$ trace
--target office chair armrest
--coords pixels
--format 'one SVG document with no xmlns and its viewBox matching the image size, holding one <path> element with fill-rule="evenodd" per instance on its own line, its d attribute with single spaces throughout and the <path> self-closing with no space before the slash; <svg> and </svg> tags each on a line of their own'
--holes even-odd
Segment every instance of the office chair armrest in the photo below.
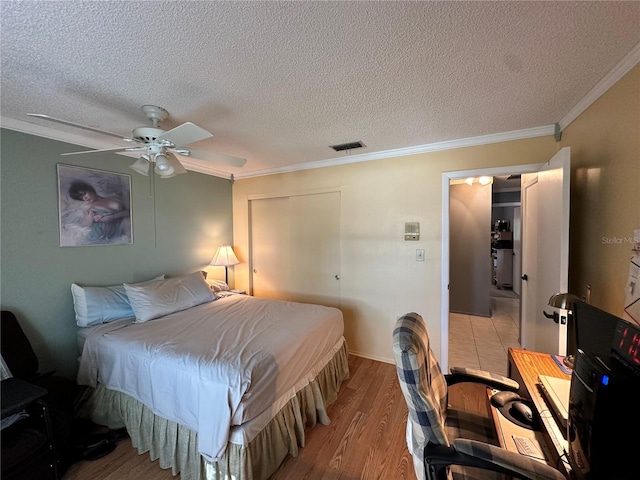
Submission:
<svg viewBox="0 0 640 480">
<path fill-rule="evenodd" d="M 432 469 L 436 472 L 449 465 L 469 466 L 502 473 L 517 478 L 531 480 L 566 480 L 566 477 L 553 467 L 529 457 L 505 450 L 499 447 L 482 442 L 465 439 L 455 439 L 451 447 L 429 444 L 424 448 L 425 469 Z"/>
<path fill-rule="evenodd" d="M 461 367 L 452 367 L 449 374 L 444 375 L 448 386 L 458 383 L 468 382 L 485 384 L 486 386 L 500 390 L 505 390 L 517 392 L 521 386 L 514 380 L 504 376 L 483 370 Z"/>
</svg>

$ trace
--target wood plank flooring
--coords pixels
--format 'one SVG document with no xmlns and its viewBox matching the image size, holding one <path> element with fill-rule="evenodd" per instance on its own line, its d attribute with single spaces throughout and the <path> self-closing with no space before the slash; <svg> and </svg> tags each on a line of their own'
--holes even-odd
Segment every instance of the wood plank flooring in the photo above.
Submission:
<svg viewBox="0 0 640 480">
<path fill-rule="evenodd" d="M 405 436 L 407 409 L 398 381 L 394 365 L 354 356 L 349 356 L 350 379 L 343 383 L 337 401 L 329 408 L 330 426 L 319 425 L 306 431 L 306 444 L 297 457 L 288 457 L 269 480 L 416 480 L 411 458 L 406 445 Z M 151 461 L 148 453 L 139 456 L 128 439 L 120 442 L 115 450 L 104 458 L 94 461 L 82 461 L 72 465 L 62 480 L 175 480 L 170 471 L 161 469 L 157 461 Z"/>
</svg>

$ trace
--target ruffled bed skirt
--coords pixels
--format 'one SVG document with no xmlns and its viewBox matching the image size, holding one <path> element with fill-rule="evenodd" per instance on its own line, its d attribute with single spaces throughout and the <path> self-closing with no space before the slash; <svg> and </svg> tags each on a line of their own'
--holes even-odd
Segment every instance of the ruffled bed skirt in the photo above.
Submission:
<svg viewBox="0 0 640 480">
<path fill-rule="evenodd" d="M 348 358 L 348 349 L 346 342 L 313 380 L 293 397 L 256 436 L 245 445 L 230 442 L 223 457 L 217 462 L 208 462 L 198 452 L 197 433 L 184 426 L 157 416 L 142 403 L 123 393 L 110 390 L 101 385 L 94 389 L 89 389 L 79 409 L 79 416 L 91 419 L 94 423 L 112 428 L 127 428 L 133 445 L 140 454 L 149 452 L 152 460 L 158 459 L 160 467 L 164 469 L 171 468 L 173 475 L 181 474 L 181 480 L 265 480 L 272 475 L 288 454 L 297 456 L 299 447 L 304 447 L 305 440 L 304 427 L 313 427 L 319 422 L 325 425 L 330 423 L 326 410 L 336 399 L 341 383 L 349 377 Z"/>
</svg>

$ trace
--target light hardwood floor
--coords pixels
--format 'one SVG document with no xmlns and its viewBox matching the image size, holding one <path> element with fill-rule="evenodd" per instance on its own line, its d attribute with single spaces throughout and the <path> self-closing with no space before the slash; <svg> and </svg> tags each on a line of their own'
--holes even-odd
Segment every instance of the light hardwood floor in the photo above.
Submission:
<svg viewBox="0 0 640 480">
<path fill-rule="evenodd" d="M 411 459 L 406 446 L 405 436 L 407 409 L 398 381 L 394 365 L 353 356 L 349 356 L 350 379 L 343 383 L 337 401 L 329 408 L 330 426 L 319 425 L 306 431 L 306 444 L 295 459 L 289 456 L 269 480 L 389 480 L 416 480 Z M 104 458 L 94 461 L 82 461 L 72 465 L 62 480 L 167 480 L 179 478 L 172 476 L 171 470 L 162 470 L 157 461 L 151 462 L 148 452 L 139 456 L 128 439 L 120 442 L 115 450 Z"/>
</svg>

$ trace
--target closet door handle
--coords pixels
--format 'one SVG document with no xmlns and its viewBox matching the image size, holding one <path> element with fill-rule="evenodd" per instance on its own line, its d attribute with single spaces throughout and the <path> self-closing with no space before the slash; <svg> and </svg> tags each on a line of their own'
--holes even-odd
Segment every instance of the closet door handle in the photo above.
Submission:
<svg viewBox="0 0 640 480">
<path fill-rule="evenodd" d="M 525 274 L 521 276 L 521 279 L 525 281 L 528 281 L 528 277 L 527 274 Z"/>
</svg>

